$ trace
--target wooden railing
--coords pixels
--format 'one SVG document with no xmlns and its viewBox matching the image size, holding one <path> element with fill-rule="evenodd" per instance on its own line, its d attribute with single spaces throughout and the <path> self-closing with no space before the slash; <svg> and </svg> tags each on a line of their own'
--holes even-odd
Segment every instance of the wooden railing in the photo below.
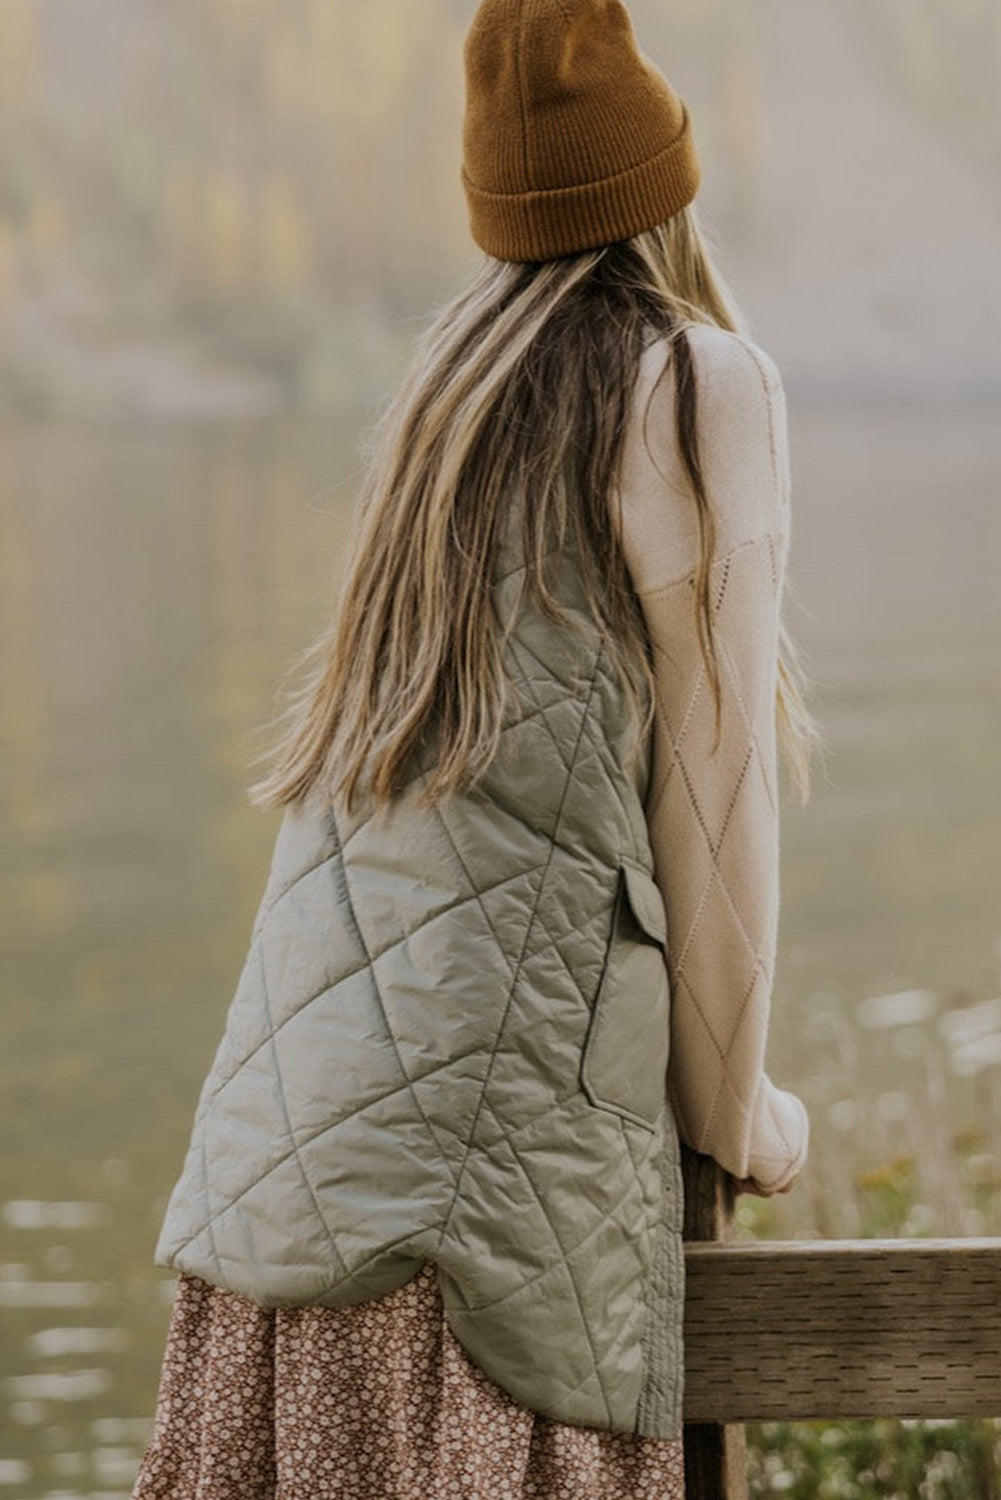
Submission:
<svg viewBox="0 0 1001 1500">
<path fill-rule="evenodd" d="M 683 1149 L 685 1189 L 686 1341 L 684 1429 L 687 1500 L 747 1500 L 746 1455 L 743 1422 L 762 1420 L 1001 1417 L 1001 1239 L 948 1239 L 733 1241 L 734 1182 L 711 1158 Z"/>
</svg>

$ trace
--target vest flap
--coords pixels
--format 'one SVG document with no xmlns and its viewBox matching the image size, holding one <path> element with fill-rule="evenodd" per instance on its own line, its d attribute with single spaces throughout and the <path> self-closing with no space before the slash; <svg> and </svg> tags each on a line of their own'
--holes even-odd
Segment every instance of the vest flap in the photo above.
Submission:
<svg viewBox="0 0 1001 1500">
<path fill-rule="evenodd" d="M 631 907 L 638 923 L 648 935 L 663 943 L 667 941 L 666 915 L 663 898 L 659 888 L 652 876 L 639 864 L 626 857 L 622 857 L 621 864 L 624 874 Z"/>
</svg>

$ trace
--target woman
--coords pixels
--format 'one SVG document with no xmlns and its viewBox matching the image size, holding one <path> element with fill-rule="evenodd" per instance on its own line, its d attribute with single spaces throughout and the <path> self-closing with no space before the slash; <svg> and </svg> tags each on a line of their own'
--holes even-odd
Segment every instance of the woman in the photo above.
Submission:
<svg viewBox="0 0 1001 1500">
<path fill-rule="evenodd" d="M 474 238 L 489 257 L 472 284 L 439 314 L 376 437 L 342 604 L 290 711 L 272 770 L 251 795 L 285 812 L 248 956 L 157 1246 L 156 1262 L 180 1271 L 153 1437 L 134 1491 L 139 1500 L 308 1499 L 401 1500 L 681 1496 L 684 1292 L 680 1140 L 714 1156 L 747 1192 L 788 1191 L 808 1152 L 806 1110 L 763 1071 L 778 906 L 776 727 L 782 728 L 804 798 L 810 734 L 794 659 L 779 657 L 781 595 L 789 532 L 789 480 L 783 390 L 773 362 L 745 336 L 703 244 L 691 204 L 700 176 L 687 108 L 639 52 L 620 0 L 484 0 L 468 37 L 464 178 Z"/>
</svg>

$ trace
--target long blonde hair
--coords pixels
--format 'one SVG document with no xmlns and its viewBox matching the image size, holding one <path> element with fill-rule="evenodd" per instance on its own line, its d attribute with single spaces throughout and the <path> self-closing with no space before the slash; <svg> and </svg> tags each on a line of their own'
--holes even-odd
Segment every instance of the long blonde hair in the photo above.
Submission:
<svg viewBox="0 0 1001 1500">
<path fill-rule="evenodd" d="M 420 341 L 409 372 L 374 430 L 345 584 L 330 625 L 291 664 L 302 685 L 285 689 L 289 704 L 264 730 L 278 729 L 270 772 L 247 790 L 253 804 L 278 807 L 302 803 L 316 786 L 352 807 L 363 777 L 376 804 L 390 801 L 406 779 L 410 756 L 433 730 L 438 758 L 419 800 L 425 805 L 472 785 L 497 751 L 504 709 L 502 646 L 491 602 L 492 560 L 504 512 L 514 496 L 523 499 L 524 583 L 552 619 L 564 618 L 546 578 L 546 554 L 573 528 L 588 604 L 634 710 L 644 678 L 650 695 L 641 733 L 652 721 L 654 685 L 642 620 L 606 500 L 618 473 L 627 415 L 643 349 L 653 334 L 672 341 L 679 443 L 699 512 L 700 557 L 694 588 L 697 630 L 715 700 L 718 743 L 721 691 L 708 586 L 716 533 L 700 467 L 696 428 L 696 383 L 684 323 L 703 322 L 746 334 L 745 322 L 708 252 L 693 204 L 663 224 L 626 241 L 557 260 L 522 265 L 488 259 L 468 287 L 444 306 Z M 778 736 L 803 803 L 809 796 L 809 752 L 820 731 L 804 702 L 805 676 L 796 650 L 781 620 L 776 708 Z"/>
</svg>

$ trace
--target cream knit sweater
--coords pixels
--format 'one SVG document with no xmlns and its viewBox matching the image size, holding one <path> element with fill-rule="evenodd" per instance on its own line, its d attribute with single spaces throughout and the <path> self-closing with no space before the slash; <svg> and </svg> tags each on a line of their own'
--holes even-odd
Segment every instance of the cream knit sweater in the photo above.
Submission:
<svg viewBox="0 0 1001 1500">
<path fill-rule="evenodd" d="M 800 1098 L 774 1085 L 764 1069 L 779 910 L 779 827 L 775 710 L 779 619 L 790 531 L 790 476 L 784 390 L 774 361 L 749 339 L 714 326 L 700 324 L 688 330 L 696 372 L 698 429 L 703 475 L 718 532 L 711 581 L 722 692 L 721 740 L 713 756 L 714 698 L 702 661 L 693 614 L 694 580 L 699 546 L 696 508 L 675 436 L 674 372 L 667 370 L 650 406 L 644 447 L 642 421 L 650 392 L 668 357 L 668 342 L 657 341 L 644 352 L 627 435 L 617 517 L 628 565 L 653 642 L 657 693 L 652 772 L 647 808 L 657 879 L 665 902 L 673 1010 L 668 1086 L 682 1139 L 739 1178 L 751 1177 L 762 1190 L 775 1192 L 794 1177 L 808 1153 L 809 1118 Z"/>
</svg>

